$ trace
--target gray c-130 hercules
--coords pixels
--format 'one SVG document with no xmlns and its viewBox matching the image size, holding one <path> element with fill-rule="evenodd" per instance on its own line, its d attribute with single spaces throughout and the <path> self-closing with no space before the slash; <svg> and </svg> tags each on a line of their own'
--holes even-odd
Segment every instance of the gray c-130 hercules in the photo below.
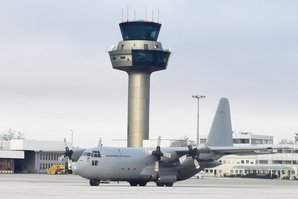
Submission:
<svg viewBox="0 0 298 199">
<path fill-rule="evenodd" d="M 202 170 L 206 168 L 212 168 L 220 165 L 218 159 L 226 155 L 235 154 L 242 155 L 272 153 L 273 147 L 233 147 L 232 131 L 231 124 L 229 103 L 227 98 L 221 98 L 208 136 L 207 141 L 204 147 L 192 147 L 188 140 L 188 147 L 174 147 L 160 148 L 160 136 L 156 148 L 131 148 L 109 147 L 98 147 L 86 150 L 79 158 L 73 171 L 82 177 L 88 179 L 91 186 L 97 186 L 101 183 L 112 181 L 126 181 L 132 186 L 145 186 L 149 182 L 155 182 L 157 186 L 172 186 L 175 182 L 188 179 Z"/>
</svg>

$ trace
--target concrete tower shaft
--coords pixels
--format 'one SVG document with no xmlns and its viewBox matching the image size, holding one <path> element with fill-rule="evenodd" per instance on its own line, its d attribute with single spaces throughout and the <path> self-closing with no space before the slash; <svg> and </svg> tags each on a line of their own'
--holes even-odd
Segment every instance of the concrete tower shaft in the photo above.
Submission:
<svg viewBox="0 0 298 199">
<path fill-rule="evenodd" d="M 138 147 L 142 146 L 142 140 L 149 140 L 149 114 L 150 92 L 150 73 L 139 71 L 141 72 L 133 72 L 129 74 L 129 78 L 128 101 L 128 116 L 127 137 L 128 143 L 127 143 L 129 147 Z"/>
<path fill-rule="evenodd" d="M 113 48 L 109 53 L 112 64 L 114 69 L 125 71 L 128 73 L 129 77 L 128 102 L 128 122 L 127 131 L 128 147 L 141 147 L 143 140 L 149 139 L 149 115 L 150 93 L 150 76 L 152 72 L 166 69 L 170 53 L 170 50 L 164 50 L 161 43 L 157 41 L 161 24 L 153 22 L 139 21 L 133 21 L 129 22 L 119 23 L 123 40 L 119 42 L 117 47 Z"/>
</svg>

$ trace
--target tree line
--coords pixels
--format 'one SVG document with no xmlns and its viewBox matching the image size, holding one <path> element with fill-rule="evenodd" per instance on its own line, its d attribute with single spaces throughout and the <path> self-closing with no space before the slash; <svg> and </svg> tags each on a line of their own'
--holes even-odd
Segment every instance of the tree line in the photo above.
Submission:
<svg viewBox="0 0 298 199">
<path fill-rule="evenodd" d="M 0 134 L 0 140 L 3 141 L 8 141 L 17 139 L 20 140 L 24 140 L 25 138 L 24 133 L 21 132 L 13 129 L 9 129 L 5 131 Z"/>
</svg>

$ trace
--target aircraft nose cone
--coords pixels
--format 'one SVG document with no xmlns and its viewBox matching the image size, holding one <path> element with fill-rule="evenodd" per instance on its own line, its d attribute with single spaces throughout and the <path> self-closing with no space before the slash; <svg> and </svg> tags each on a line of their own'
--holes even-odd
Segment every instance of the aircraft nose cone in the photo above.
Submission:
<svg viewBox="0 0 298 199">
<path fill-rule="evenodd" d="M 76 163 L 73 169 L 73 173 L 76 175 L 78 175 L 83 176 L 81 175 L 82 173 L 83 167 L 82 163 L 83 164 L 82 160 L 80 160 L 77 162 Z"/>
</svg>

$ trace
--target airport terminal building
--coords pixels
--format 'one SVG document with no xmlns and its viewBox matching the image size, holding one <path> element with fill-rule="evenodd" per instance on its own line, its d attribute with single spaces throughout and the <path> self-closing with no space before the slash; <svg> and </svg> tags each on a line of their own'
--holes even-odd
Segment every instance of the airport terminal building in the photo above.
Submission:
<svg viewBox="0 0 298 199">
<path fill-rule="evenodd" d="M 65 164 L 65 162 L 59 162 L 58 159 L 64 152 L 64 142 L 50 141 L 25 140 L 24 140 L 13 140 L 9 141 L 0 141 L 0 174 L 3 173 L 46 173 L 47 169 L 51 167 L 54 164 Z"/>
</svg>

